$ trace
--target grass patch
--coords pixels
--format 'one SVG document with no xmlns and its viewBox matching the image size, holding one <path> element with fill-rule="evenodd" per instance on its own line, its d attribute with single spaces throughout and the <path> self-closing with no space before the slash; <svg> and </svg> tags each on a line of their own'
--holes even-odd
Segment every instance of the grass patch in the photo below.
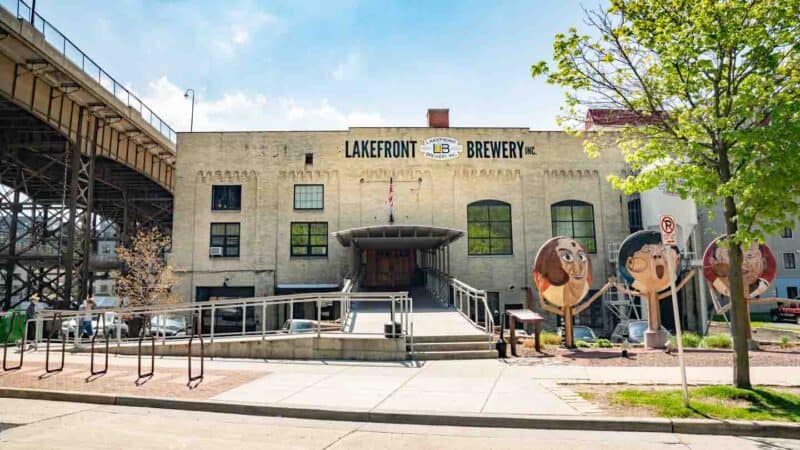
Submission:
<svg viewBox="0 0 800 450">
<path fill-rule="evenodd" d="M 612 348 L 613 346 L 611 342 L 607 339 L 601 338 L 599 339 L 598 339 L 596 343 L 597 347 L 602 348 Z"/>
<path fill-rule="evenodd" d="M 551 332 L 545 332 L 540 333 L 540 342 L 542 345 L 553 346 L 559 346 L 561 343 L 561 339 L 557 333 Z"/>
<path fill-rule="evenodd" d="M 703 346 L 707 348 L 723 348 L 727 349 L 732 347 L 732 339 L 730 335 L 724 334 L 716 334 L 714 335 L 709 335 L 703 339 Z"/>
<path fill-rule="evenodd" d="M 684 348 L 696 348 L 700 347 L 703 340 L 701 336 L 696 333 L 690 332 L 682 333 L 682 344 Z M 673 348 L 677 348 L 677 337 L 673 335 L 670 339 L 670 343 L 672 344 Z"/>
<path fill-rule="evenodd" d="M 690 408 L 683 407 L 681 390 L 649 390 L 627 389 L 610 394 L 610 401 L 621 405 L 643 407 L 652 411 L 656 416 L 679 418 L 708 418 L 734 420 L 755 420 L 800 422 L 800 396 L 792 394 L 757 388 L 752 390 L 740 389 L 728 386 L 706 386 L 690 390 Z"/>
<path fill-rule="evenodd" d="M 598 394 L 594 392 L 577 392 L 578 395 L 583 399 L 588 401 L 592 401 L 598 398 Z"/>
</svg>

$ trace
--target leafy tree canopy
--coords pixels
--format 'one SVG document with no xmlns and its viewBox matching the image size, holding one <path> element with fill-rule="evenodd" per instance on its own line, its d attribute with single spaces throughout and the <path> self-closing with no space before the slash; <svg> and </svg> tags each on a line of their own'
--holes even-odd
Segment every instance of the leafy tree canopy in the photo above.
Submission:
<svg viewBox="0 0 800 450">
<path fill-rule="evenodd" d="M 555 37 L 553 66 L 541 61 L 530 68 L 533 76 L 547 75 L 547 80 L 568 90 L 561 123 L 577 132 L 587 108 L 623 109 L 634 112 L 640 119 L 637 125 L 624 126 L 613 132 L 586 133 L 585 148 L 594 157 L 606 147 L 621 148 L 632 174 L 609 177 L 613 185 L 629 194 L 650 189 L 664 181 L 669 189 L 708 207 L 725 198 L 729 232 L 735 242 L 749 242 L 791 224 L 800 211 L 800 2 L 796 0 L 610 0 L 610 7 L 586 12 L 587 35 L 574 28 Z"/>
</svg>

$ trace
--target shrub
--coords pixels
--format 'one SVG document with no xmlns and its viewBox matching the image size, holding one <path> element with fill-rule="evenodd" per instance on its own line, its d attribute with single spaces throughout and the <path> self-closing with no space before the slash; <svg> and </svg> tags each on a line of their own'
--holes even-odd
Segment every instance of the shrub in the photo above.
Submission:
<svg viewBox="0 0 800 450">
<path fill-rule="evenodd" d="M 703 341 L 704 346 L 708 348 L 732 348 L 732 339 L 730 335 L 724 334 L 717 334 L 715 335 L 711 335 L 706 337 Z"/>
<path fill-rule="evenodd" d="M 580 348 L 588 348 L 592 346 L 587 342 L 583 340 L 577 340 L 575 343 L 576 346 Z"/>
<path fill-rule="evenodd" d="M 602 348 L 609 348 L 613 347 L 612 343 L 607 339 L 599 338 L 596 343 L 597 347 Z"/>
<path fill-rule="evenodd" d="M 703 339 L 700 335 L 690 332 L 682 333 L 682 343 L 685 348 L 696 348 L 700 347 L 701 343 L 702 343 Z"/>
<path fill-rule="evenodd" d="M 561 344 L 561 339 L 557 333 L 551 332 L 542 332 L 540 336 L 540 341 L 542 345 L 557 346 Z"/>
<path fill-rule="evenodd" d="M 781 348 L 785 349 L 790 347 L 791 346 L 790 339 L 788 336 L 784 335 L 785 336 L 781 336 L 779 343 L 780 348 Z"/>
</svg>

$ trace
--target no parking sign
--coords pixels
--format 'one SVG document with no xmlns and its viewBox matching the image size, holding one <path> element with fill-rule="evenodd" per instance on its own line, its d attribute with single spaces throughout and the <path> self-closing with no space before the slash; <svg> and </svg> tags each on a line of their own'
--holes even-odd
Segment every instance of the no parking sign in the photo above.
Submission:
<svg viewBox="0 0 800 450">
<path fill-rule="evenodd" d="M 663 244 L 672 246 L 676 245 L 676 229 L 677 225 L 674 217 L 670 215 L 660 215 L 660 230 Z"/>
</svg>

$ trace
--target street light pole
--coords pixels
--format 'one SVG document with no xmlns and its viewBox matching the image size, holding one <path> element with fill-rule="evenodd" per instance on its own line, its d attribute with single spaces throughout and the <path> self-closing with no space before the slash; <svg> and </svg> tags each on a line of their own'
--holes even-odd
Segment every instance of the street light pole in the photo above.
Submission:
<svg viewBox="0 0 800 450">
<path fill-rule="evenodd" d="M 191 88 L 186 90 L 184 97 L 188 99 L 189 97 L 190 92 L 191 94 L 191 105 L 190 126 L 190 132 L 194 131 L 193 130 L 193 116 L 195 100 L 195 91 Z"/>
</svg>

